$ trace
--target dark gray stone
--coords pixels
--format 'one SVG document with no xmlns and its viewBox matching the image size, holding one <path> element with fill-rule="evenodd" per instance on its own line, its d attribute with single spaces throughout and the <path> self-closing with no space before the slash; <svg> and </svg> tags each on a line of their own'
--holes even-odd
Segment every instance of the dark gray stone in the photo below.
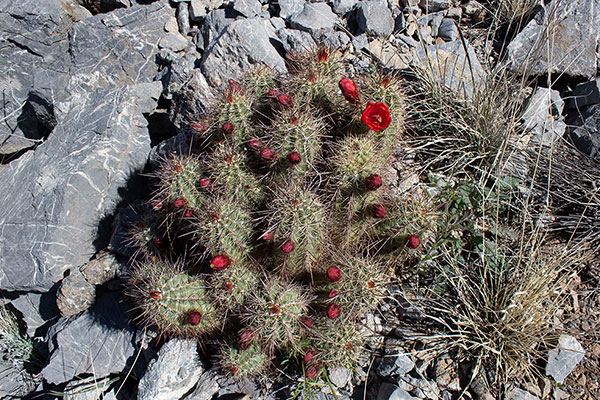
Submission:
<svg viewBox="0 0 600 400">
<path fill-rule="evenodd" d="M 597 104 L 600 103 L 600 78 L 593 81 L 581 83 L 576 86 L 573 92 L 572 97 L 568 103 L 568 107 L 572 109 L 576 109 L 582 107 L 593 104 Z"/>
<path fill-rule="evenodd" d="M 159 48 L 171 50 L 177 52 L 185 49 L 188 44 L 188 40 L 183 36 L 179 33 L 169 33 L 162 37 L 159 42 Z"/>
<path fill-rule="evenodd" d="M 78 0 L 79 2 L 93 13 L 96 14 L 101 13 L 105 13 L 121 8 L 131 7 L 132 5 L 131 0 Z"/>
<path fill-rule="evenodd" d="M 160 38 L 165 35 L 164 26 L 174 14 L 174 10 L 169 6 L 168 1 L 164 0 L 147 5 L 142 5 L 124 9 L 119 9 L 109 14 L 101 14 L 76 23 L 71 32 L 70 52 L 72 61 L 70 84 L 68 88 L 70 92 L 89 91 L 98 88 L 109 88 L 151 81 L 158 71 L 158 67 L 154 61 Z"/>
<path fill-rule="evenodd" d="M 360 1 L 356 7 L 356 19 L 360 33 L 365 32 L 365 33 L 380 36 L 387 36 L 391 35 L 394 29 L 395 23 L 391 12 L 387 6 L 379 1 L 373 0 L 367 1 Z"/>
<path fill-rule="evenodd" d="M 83 311 L 88 309 L 94 302 L 95 298 L 95 286 L 86 281 L 79 269 L 75 269 L 71 274 L 64 278 L 57 293 L 56 303 L 63 317 L 69 317 L 78 314 Z"/>
<path fill-rule="evenodd" d="M 170 86 L 174 89 L 172 97 L 174 101 L 170 110 L 170 120 L 176 127 L 183 128 L 193 122 L 201 115 L 207 111 L 215 101 L 213 92 L 202 72 L 198 69 L 193 69 L 188 76 L 187 80 L 183 82 L 179 88 L 174 88 L 175 84 Z"/>
<path fill-rule="evenodd" d="M 478 90 L 483 86 L 486 75 L 472 47 L 465 40 L 466 46 L 466 51 L 462 41 L 449 42 L 426 46 L 426 48 L 420 46 L 417 48 L 415 61 L 428 73 L 442 84 L 454 90 L 465 97 L 470 98 L 476 90 Z"/>
<path fill-rule="evenodd" d="M 32 376 L 21 366 L 17 365 L 9 360 L 5 359 L 5 355 L 3 353 L 0 357 L 0 398 L 5 399 L 18 399 L 23 398 L 34 390 L 37 384 Z"/>
<path fill-rule="evenodd" d="M 268 20 L 260 19 L 244 19 L 235 21 L 228 25 L 217 39 L 208 46 L 201 63 L 201 69 L 210 84 L 214 87 L 219 87 L 225 84 L 231 78 L 236 79 L 252 65 L 261 64 L 274 68 L 278 72 L 286 72 L 285 62 L 272 44 L 271 39 L 277 39 L 274 29 Z"/>
<path fill-rule="evenodd" d="M 200 377 L 197 384 L 192 393 L 184 398 L 186 400 L 208 400 L 212 399 L 215 394 L 219 391 L 219 385 L 217 379 L 218 375 L 215 371 L 211 370 L 203 373 Z"/>
<path fill-rule="evenodd" d="M 585 351 L 581 344 L 572 336 L 568 335 L 560 335 L 559 340 L 558 347 L 549 351 L 548 356 L 548 362 L 546 368 L 546 375 L 552 376 L 557 383 L 563 383 L 566 378 L 573 370 L 577 365 L 585 357 Z"/>
<path fill-rule="evenodd" d="M 332 8 L 334 13 L 338 15 L 342 16 L 346 14 L 351 11 L 358 2 L 358 0 L 334 0 L 332 4 Z"/>
<path fill-rule="evenodd" d="M 177 4 L 177 10 L 176 17 L 178 24 L 179 31 L 183 36 L 187 36 L 190 29 L 190 7 L 189 3 L 185 2 L 181 2 Z"/>
<path fill-rule="evenodd" d="M 279 0 L 278 3 L 280 8 L 280 12 L 279 16 L 284 19 L 288 20 L 287 19 L 292 16 L 300 13 L 304 9 L 305 1 L 303 0 Z"/>
<path fill-rule="evenodd" d="M 414 361 L 410 357 L 406 355 L 394 355 L 390 354 L 383 357 L 379 363 L 376 368 L 376 372 L 382 377 L 387 377 L 393 375 L 398 375 L 402 376 L 414 369 L 415 365 Z"/>
<path fill-rule="evenodd" d="M 448 9 L 451 5 L 451 0 L 420 0 L 419 4 L 423 9 L 425 13 L 435 12 Z"/>
<path fill-rule="evenodd" d="M 199 380 L 204 370 L 197 354 L 197 339 L 182 339 L 174 338 L 165 343 L 159 351 L 157 359 L 153 360 L 149 365 L 144 375 L 141 379 L 138 386 L 138 400 L 162 400 L 179 399 L 193 388 Z"/>
<path fill-rule="evenodd" d="M 260 14 L 262 10 L 262 6 L 259 0 L 237 0 L 233 2 L 233 9 L 246 18 L 250 18 L 255 17 Z"/>
<path fill-rule="evenodd" d="M 561 116 L 564 106 L 564 102 L 557 91 L 545 88 L 539 88 L 528 98 L 527 107 L 522 118 L 523 119 L 524 129 L 533 135 L 533 139 L 538 143 L 548 145 L 564 136 L 566 125 Z"/>
<path fill-rule="evenodd" d="M 31 337 L 36 336 L 36 330 L 50 320 L 58 319 L 59 313 L 54 301 L 55 295 L 54 293 L 47 293 L 43 294 L 31 292 L 31 293 L 23 294 L 10 302 L 22 315 L 22 319 L 25 323 L 27 328 L 27 334 Z"/>
<path fill-rule="evenodd" d="M 325 30 L 332 30 L 337 20 L 337 16 L 333 12 L 330 6 L 325 3 L 309 3 L 307 2 L 300 13 L 292 15 L 288 20 L 291 28 L 297 29 L 309 32 L 314 36 L 319 34 Z"/>
<path fill-rule="evenodd" d="M 407 391 L 392 384 L 386 382 L 381 385 L 377 394 L 377 400 L 420 400 L 419 398 L 411 396 Z"/>
<path fill-rule="evenodd" d="M 86 10 L 77 4 L 55 0 L 40 1 L 34 0 L 13 1 L 9 0 L 0 0 L 0 85 L 0 155 L 11 154 L 31 147 L 42 142 L 54 128 L 55 120 L 51 99 L 36 93 L 30 95 L 37 77 L 44 71 L 53 77 L 44 84 L 54 92 L 52 96 L 65 97 L 64 82 L 68 75 L 69 58 L 64 56 L 68 53 L 68 33 L 74 21 L 92 15 Z"/>
<path fill-rule="evenodd" d="M 437 33 L 437 37 L 439 37 L 447 41 L 455 41 L 458 37 L 458 29 L 456 24 L 454 20 L 449 18 L 444 18 L 441 22 L 438 29 Z"/>
<path fill-rule="evenodd" d="M 554 75 L 565 74 L 570 76 L 590 79 L 596 76 L 598 71 L 598 60 L 597 51 L 600 41 L 600 0 L 554 0 L 536 15 L 516 37 L 512 40 L 507 49 L 507 63 L 510 70 L 521 74 L 534 75 L 544 75 L 550 72 Z"/>
<path fill-rule="evenodd" d="M 225 28 L 235 21 L 235 17 L 230 16 L 228 17 L 224 9 L 219 9 L 210 12 L 207 16 L 204 23 L 202 27 L 202 32 L 204 39 L 205 48 L 206 48 L 216 41 L 223 32 Z"/>
<path fill-rule="evenodd" d="M 279 37 L 282 44 L 286 52 L 298 54 L 304 52 L 312 50 L 316 48 L 316 43 L 311 34 L 307 32 L 297 30 L 289 29 L 280 29 L 276 32 Z"/>
<path fill-rule="evenodd" d="M 76 375 L 87 373 L 93 374 L 98 378 L 102 378 L 113 372 L 121 372 L 125 367 L 129 358 L 134 355 L 134 332 L 128 321 L 130 317 L 127 313 L 130 307 L 117 293 L 108 293 L 98 299 L 95 305 L 89 310 L 74 318 L 63 320 L 52 327 L 48 333 L 48 350 L 50 355 L 47 364 L 43 369 L 41 374 L 47 382 L 58 384 L 69 381 Z"/>
<path fill-rule="evenodd" d="M 568 114 L 566 119 L 567 127 L 567 133 L 570 139 L 577 148 L 582 152 L 590 156 L 600 162 L 600 104 L 594 104 L 574 111 Z"/>
<path fill-rule="evenodd" d="M 115 204 L 133 193 L 135 180 L 128 182 L 132 175 L 144 167 L 150 148 L 150 140 L 143 114 L 153 111 L 163 86 L 156 82 L 109 89 L 99 89 L 89 92 L 78 93 L 67 112 L 46 142 L 39 146 L 36 151 L 27 153 L 0 170 L 0 263 L 3 267 L 0 276 L 0 287 L 5 290 L 46 290 L 62 279 L 64 271 L 86 264 L 105 238 L 97 237 L 100 220 L 114 211 Z"/>
</svg>

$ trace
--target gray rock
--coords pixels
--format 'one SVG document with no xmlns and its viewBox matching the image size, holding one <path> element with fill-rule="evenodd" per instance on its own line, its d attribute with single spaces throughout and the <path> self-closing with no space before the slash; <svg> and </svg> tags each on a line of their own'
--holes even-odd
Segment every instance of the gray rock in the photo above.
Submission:
<svg viewBox="0 0 600 400">
<path fill-rule="evenodd" d="M 575 146 L 582 152 L 590 156 L 596 160 L 600 161 L 600 104 L 594 104 L 589 106 L 583 107 L 579 110 L 575 110 L 567 115 L 566 121 L 567 125 L 567 134 Z"/>
<path fill-rule="evenodd" d="M 278 3 L 280 8 L 280 12 L 279 16 L 284 19 L 288 20 L 287 19 L 292 16 L 298 14 L 304 10 L 305 0 L 279 0 Z"/>
<path fill-rule="evenodd" d="M 596 51 L 600 42 L 600 0 L 554 0 L 536 15 L 511 42 L 507 49 L 507 62 L 509 69 L 517 73 L 530 75 L 561 74 L 590 79 L 596 76 L 599 66 Z"/>
<path fill-rule="evenodd" d="M 214 42 L 209 46 L 204 54 L 200 68 L 210 84 L 214 87 L 222 86 L 228 79 L 237 78 L 250 67 L 255 64 L 263 64 L 273 68 L 279 72 L 286 72 L 285 62 L 271 43 L 270 38 L 276 38 L 275 32 L 268 20 L 258 19 L 246 19 L 232 22 Z"/>
<path fill-rule="evenodd" d="M 0 0 L 0 85 L 0 94 L 2 94 L 2 104 L 0 130 L 0 155 L 11 154 L 34 146 L 42 142 L 54 128 L 55 120 L 51 98 L 40 97 L 40 93 L 35 93 L 31 96 L 36 77 L 45 72 L 53 78 L 44 82 L 44 86 L 51 89 L 52 97 L 66 97 L 64 89 L 68 73 L 69 58 L 64 56 L 68 53 L 68 32 L 75 21 L 92 15 L 80 5 L 56 0 L 39 1 L 33 0 L 25 0 L 17 2 L 9 0 Z"/>
<path fill-rule="evenodd" d="M 113 372 L 120 372 L 125 368 L 127 360 L 134 355 L 134 332 L 129 324 L 127 312 L 130 307 L 115 293 L 108 293 L 98 299 L 95 305 L 89 310 L 74 318 L 63 320 L 52 327 L 48 333 L 48 350 L 50 355 L 47 364 L 43 369 L 41 373 L 47 382 L 57 384 L 69 381 L 75 376 L 84 373 L 94 374 L 97 378 L 102 378 Z"/>
<path fill-rule="evenodd" d="M 185 37 L 178 33 L 169 33 L 161 38 L 158 44 L 161 49 L 166 49 L 171 50 L 177 52 L 185 49 L 188 44 L 188 41 Z M 185 4 L 184 2 L 180 4 Z"/>
<path fill-rule="evenodd" d="M 451 1 L 449 0 L 420 0 L 419 5 L 423 8 L 425 13 L 428 13 L 435 12 L 448 9 L 451 5 Z"/>
<path fill-rule="evenodd" d="M 225 28 L 235 21 L 235 18 L 228 17 L 224 9 L 219 9 L 210 12 L 207 16 L 204 23 L 202 27 L 202 31 L 204 39 L 205 47 L 207 47 L 214 43 L 220 36 L 224 32 Z"/>
<path fill-rule="evenodd" d="M 22 315 L 22 318 L 27 327 L 27 334 L 31 337 L 36 336 L 36 330 L 42 326 L 48 321 L 59 317 L 59 313 L 54 300 L 56 294 L 52 293 L 45 293 L 43 294 L 31 292 L 20 296 L 10 302 Z"/>
<path fill-rule="evenodd" d="M 572 97 L 568 103 L 568 107 L 572 109 L 576 109 L 582 107 L 593 104 L 597 104 L 600 103 L 600 78 L 593 81 L 581 83 L 576 86 L 573 92 Z"/>
<path fill-rule="evenodd" d="M 309 32 L 314 36 L 319 34 L 325 30 L 332 30 L 337 20 L 337 16 L 333 12 L 330 6 L 325 3 L 309 3 L 307 2 L 300 13 L 292 15 L 288 20 L 291 28 L 297 29 Z"/>
<path fill-rule="evenodd" d="M 127 188 L 130 198 L 135 188 L 135 180 L 128 183 L 132 173 L 143 169 L 150 146 L 150 141 L 143 113 L 153 111 L 163 86 L 157 82 L 110 89 L 102 89 L 76 94 L 70 108 L 47 141 L 38 147 L 36 151 L 27 153 L 0 170 L 2 189 L 0 193 L 0 264 L 4 265 L 0 277 L 0 287 L 5 290 L 46 290 L 63 278 L 63 272 L 86 263 L 99 245 L 108 238 L 101 237 L 94 243 L 100 220 L 113 211 L 115 203 L 129 198 L 122 192 Z"/>
<path fill-rule="evenodd" d="M 260 14 L 262 10 L 262 6 L 259 0 L 237 0 L 233 2 L 233 9 L 239 13 L 246 18 L 250 18 L 255 17 Z"/>
<path fill-rule="evenodd" d="M 190 7 L 189 3 L 185 2 L 181 2 L 177 4 L 177 9 L 176 18 L 178 23 L 179 31 L 183 36 L 187 36 L 190 29 Z"/>
<path fill-rule="evenodd" d="M 317 45 L 311 34 L 307 32 L 297 30 L 289 29 L 280 29 L 276 32 L 284 48 L 287 53 L 293 53 L 298 54 L 307 51 L 315 49 Z"/>
<path fill-rule="evenodd" d="M 525 111 L 522 118 L 525 130 L 532 134 L 535 141 L 544 145 L 548 145 L 563 137 L 566 129 L 566 125 L 562 118 L 561 114 L 564 107 L 564 102 L 557 91 L 545 88 L 538 88 L 530 97 Z"/>
<path fill-rule="evenodd" d="M 342 16 L 346 14 L 351 11 L 358 2 L 358 0 L 334 0 L 332 4 L 333 12 L 337 14 L 338 15 Z"/>
<path fill-rule="evenodd" d="M 106 378 L 102 379 L 93 376 L 91 377 L 82 379 L 78 379 L 70 382 L 66 385 L 63 391 L 63 400 L 96 400 L 100 399 L 105 400 L 114 400 L 116 396 L 106 393 L 110 386 L 110 379 Z"/>
<path fill-rule="evenodd" d="M 398 375 L 402 376 L 414 369 L 415 365 L 414 361 L 408 356 L 400 354 L 401 355 L 387 355 L 383 357 L 378 365 L 375 370 L 379 375 L 383 377 L 387 377 L 393 375 Z"/>
<path fill-rule="evenodd" d="M 64 278 L 57 293 L 56 303 L 63 317 L 69 317 L 77 314 L 89 308 L 94 303 L 95 297 L 95 286 L 86 281 L 79 269 L 75 269 L 71 274 Z"/>
<path fill-rule="evenodd" d="M 419 400 L 419 398 L 411 396 L 407 391 L 392 384 L 386 382 L 381 385 L 377 394 L 377 400 Z"/>
<path fill-rule="evenodd" d="M 190 19 L 193 21 L 197 22 L 202 21 L 207 14 L 206 5 L 204 0 L 191 0 L 189 11 L 190 13 Z"/>
<path fill-rule="evenodd" d="M 558 347 L 549 351 L 548 358 L 548 362 L 546 368 L 546 374 L 553 377 L 557 383 L 563 383 L 564 380 L 584 357 L 585 355 L 585 350 L 581 345 L 574 337 L 567 335 L 560 335 L 559 340 Z"/>
<path fill-rule="evenodd" d="M 219 391 L 219 386 L 217 378 L 218 374 L 214 371 L 210 370 L 203 373 L 200 377 L 197 384 L 192 393 L 184 398 L 184 400 L 208 400 L 212 399 L 215 394 Z"/>
<path fill-rule="evenodd" d="M 80 268 L 81 273 L 87 282 L 94 285 L 100 285 L 114 278 L 119 268 L 119 263 L 113 254 L 107 251 L 102 251 L 92 260 Z"/>
<path fill-rule="evenodd" d="M 331 383 L 338 388 L 342 388 L 346 386 L 350 380 L 352 375 L 352 371 L 345 367 L 338 366 L 336 367 L 328 368 L 328 377 Z"/>
<path fill-rule="evenodd" d="M 441 38 L 447 41 L 455 41 L 458 37 L 458 29 L 456 24 L 454 20 L 449 18 L 444 18 L 441 22 L 438 29 L 437 33 L 437 37 Z"/>
<path fill-rule="evenodd" d="M 16 399 L 23 398 L 34 390 L 37 384 L 34 379 L 29 373 L 25 371 L 23 367 L 16 364 L 4 358 L 4 355 L 0 355 L 0 398 L 7 399 L 15 398 Z"/>
<path fill-rule="evenodd" d="M 182 82 L 178 88 L 174 88 L 175 84 L 170 84 L 173 101 L 173 105 L 170 110 L 170 121 L 177 127 L 182 128 L 203 114 L 216 101 L 212 90 L 200 69 L 193 69 L 188 76 L 187 80 Z"/>
<path fill-rule="evenodd" d="M 138 400 L 162 400 L 179 399 L 195 386 L 203 372 L 203 368 L 199 360 L 197 352 L 197 339 L 182 339 L 174 338 L 165 343 L 159 351 L 157 359 L 150 363 L 146 372 L 140 381 L 138 388 Z"/>
<path fill-rule="evenodd" d="M 513 387 L 506 392 L 505 397 L 506 400 L 538 400 L 540 399 L 536 396 L 526 391 L 516 387 Z"/>
<path fill-rule="evenodd" d="M 485 79 L 485 73 L 472 47 L 465 40 L 466 46 L 466 52 L 461 41 L 449 42 L 426 46 L 427 47 L 419 46 L 416 52 L 416 60 L 422 68 L 439 82 L 468 98 L 472 96 L 474 92 L 483 86 Z"/>
<path fill-rule="evenodd" d="M 379 1 L 371 0 L 369 1 L 360 1 L 356 7 L 356 19 L 360 33 L 365 32 L 365 33 L 380 36 L 388 36 L 392 34 L 395 24 L 391 11 Z"/>
</svg>

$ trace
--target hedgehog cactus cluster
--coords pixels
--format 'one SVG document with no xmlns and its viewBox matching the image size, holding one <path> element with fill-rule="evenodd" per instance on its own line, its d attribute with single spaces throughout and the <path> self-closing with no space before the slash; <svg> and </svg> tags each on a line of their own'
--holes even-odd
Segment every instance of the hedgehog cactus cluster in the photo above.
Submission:
<svg viewBox="0 0 600 400">
<path fill-rule="evenodd" d="M 241 378 L 262 376 L 283 359 L 292 359 L 307 378 L 316 378 L 325 366 L 354 366 L 366 340 L 360 329 L 361 321 L 380 304 L 399 264 L 420 250 L 418 232 L 412 231 L 393 187 L 392 159 L 403 136 L 403 96 L 398 79 L 376 72 L 350 75 L 337 55 L 324 50 L 289 58 L 289 74 L 279 76 L 267 69 L 256 69 L 240 82 L 230 81 L 215 109 L 189 124 L 188 150 L 166 156 L 154 175 L 156 187 L 146 219 L 131 232 L 132 241 L 138 249 L 130 275 L 129 291 L 143 320 L 167 336 L 198 337 L 200 341 L 219 342 L 218 362 L 225 373 Z"/>
</svg>

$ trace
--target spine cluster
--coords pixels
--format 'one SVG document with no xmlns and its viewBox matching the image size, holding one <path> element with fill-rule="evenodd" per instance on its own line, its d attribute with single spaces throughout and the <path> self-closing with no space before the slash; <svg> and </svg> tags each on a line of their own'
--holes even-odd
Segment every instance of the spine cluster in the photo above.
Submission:
<svg viewBox="0 0 600 400">
<path fill-rule="evenodd" d="M 420 240 L 392 187 L 394 179 L 390 167 L 403 133 L 403 96 L 398 79 L 378 73 L 350 76 L 337 56 L 323 49 L 290 59 L 290 74 L 280 77 L 266 69 L 256 70 L 239 83 L 231 80 L 215 110 L 190 123 L 190 152 L 167 156 L 155 173 L 156 188 L 151 203 L 151 213 L 130 235 L 138 250 L 128 289 L 146 323 L 155 327 L 164 334 L 191 337 L 220 342 L 219 362 L 224 372 L 240 378 L 260 377 L 282 358 L 295 359 L 307 378 L 316 378 L 324 366 L 354 366 L 366 339 L 358 332 L 361 320 L 379 305 L 398 264 L 419 250 Z"/>
</svg>

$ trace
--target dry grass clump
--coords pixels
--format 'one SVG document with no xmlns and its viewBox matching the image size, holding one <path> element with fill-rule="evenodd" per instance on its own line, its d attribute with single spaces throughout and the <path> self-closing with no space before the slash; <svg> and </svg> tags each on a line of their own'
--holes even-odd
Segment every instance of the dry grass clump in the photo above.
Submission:
<svg viewBox="0 0 600 400">
<path fill-rule="evenodd" d="M 32 341 L 25 335 L 21 333 L 16 317 L 2 304 L 0 302 L 0 349 L 6 352 L 10 360 L 17 363 L 30 362 L 34 356 L 34 346 Z"/>
</svg>

